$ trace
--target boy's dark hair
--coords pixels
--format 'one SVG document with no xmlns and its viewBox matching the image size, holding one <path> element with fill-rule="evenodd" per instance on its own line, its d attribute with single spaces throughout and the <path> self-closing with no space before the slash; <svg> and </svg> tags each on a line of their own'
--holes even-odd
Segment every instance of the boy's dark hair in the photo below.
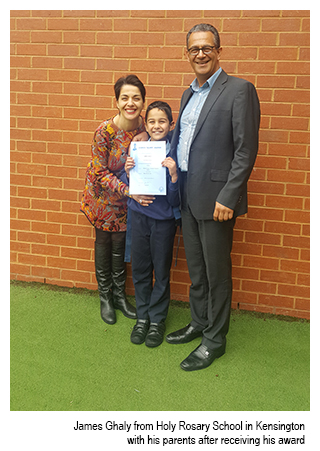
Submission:
<svg viewBox="0 0 320 451">
<path fill-rule="evenodd" d="M 144 85 L 141 81 L 136 75 L 131 74 L 127 76 L 119 78 L 116 82 L 114 86 L 114 90 L 116 99 L 118 102 L 119 98 L 121 89 L 124 85 L 131 85 L 136 86 L 139 90 L 141 94 L 143 101 L 144 102 L 145 102 L 146 90 Z"/>
<path fill-rule="evenodd" d="M 163 101 L 155 101 L 151 103 L 147 108 L 145 116 L 145 121 L 147 121 L 148 115 L 151 110 L 156 108 L 159 109 L 164 112 L 167 115 L 170 125 L 173 121 L 172 111 L 169 104 Z"/>
</svg>

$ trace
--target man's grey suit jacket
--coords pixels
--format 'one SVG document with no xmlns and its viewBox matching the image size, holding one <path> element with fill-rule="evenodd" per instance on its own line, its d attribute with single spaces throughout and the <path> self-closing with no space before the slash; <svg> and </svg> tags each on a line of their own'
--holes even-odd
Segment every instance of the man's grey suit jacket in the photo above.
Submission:
<svg viewBox="0 0 320 451">
<path fill-rule="evenodd" d="M 216 201 L 234 210 L 234 217 L 247 213 L 247 183 L 255 161 L 258 149 L 260 116 L 259 100 L 254 85 L 246 80 L 227 75 L 223 70 L 210 91 L 199 116 L 190 149 L 187 180 L 187 197 L 190 208 L 195 218 L 199 220 L 212 219 Z M 177 147 L 179 139 L 181 115 L 192 94 L 190 87 L 182 95 L 178 120 L 172 138 L 171 145 L 173 158 L 177 160 Z"/>
</svg>

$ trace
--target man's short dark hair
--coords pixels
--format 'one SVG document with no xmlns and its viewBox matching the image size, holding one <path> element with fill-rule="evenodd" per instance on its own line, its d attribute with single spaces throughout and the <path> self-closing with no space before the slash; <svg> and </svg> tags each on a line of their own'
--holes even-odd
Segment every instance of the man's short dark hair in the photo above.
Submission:
<svg viewBox="0 0 320 451">
<path fill-rule="evenodd" d="M 121 89 L 124 85 L 131 85 L 136 86 L 139 90 L 141 94 L 143 101 L 144 102 L 145 102 L 146 90 L 144 85 L 141 81 L 136 75 L 130 74 L 130 75 L 123 77 L 119 78 L 116 82 L 114 86 L 114 90 L 116 99 L 118 102 L 119 98 Z"/>
<path fill-rule="evenodd" d="M 216 49 L 220 48 L 220 38 L 218 30 L 213 26 L 211 24 L 201 23 L 202 24 L 198 24 L 191 28 L 187 35 L 186 41 L 187 45 L 187 49 L 190 35 L 195 32 L 204 32 L 208 31 L 212 33 L 214 36 L 214 41 Z"/>
<path fill-rule="evenodd" d="M 168 118 L 170 125 L 173 120 L 172 112 L 171 108 L 169 104 L 163 101 L 155 101 L 151 103 L 147 108 L 145 116 L 145 121 L 147 121 L 148 115 L 151 110 L 156 108 L 164 112 Z"/>
</svg>

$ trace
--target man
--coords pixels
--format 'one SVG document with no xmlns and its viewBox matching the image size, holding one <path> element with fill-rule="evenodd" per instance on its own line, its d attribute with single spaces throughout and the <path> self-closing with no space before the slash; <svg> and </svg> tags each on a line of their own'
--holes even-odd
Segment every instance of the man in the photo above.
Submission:
<svg viewBox="0 0 320 451">
<path fill-rule="evenodd" d="M 198 370 L 208 367 L 217 358 L 225 353 L 227 332 L 229 327 L 232 290 L 231 263 L 231 255 L 235 217 L 247 213 L 247 182 L 253 167 L 258 149 L 258 134 L 260 119 L 259 101 L 254 86 L 248 81 L 227 75 L 221 68 L 219 63 L 222 50 L 218 31 L 210 24 L 198 24 L 188 32 L 186 55 L 196 76 L 190 87 L 182 95 L 179 115 L 172 139 L 172 154 L 178 163 L 181 195 L 182 221 L 183 236 L 191 284 L 189 297 L 192 322 L 182 329 L 167 335 L 167 342 L 173 344 L 187 343 L 198 337 L 202 336 L 202 342 L 180 365 L 183 370 L 190 371 Z"/>
</svg>

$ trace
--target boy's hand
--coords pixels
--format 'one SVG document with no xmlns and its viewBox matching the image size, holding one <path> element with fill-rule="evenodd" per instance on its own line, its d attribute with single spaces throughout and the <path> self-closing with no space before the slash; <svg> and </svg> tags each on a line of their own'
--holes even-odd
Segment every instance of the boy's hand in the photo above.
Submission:
<svg viewBox="0 0 320 451">
<path fill-rule="evenodd" d="M 169 171 L 170 177 L 171 175 L 171 182 L 175 184 L 178 179 L 177 169 L 175 161 L 170 157 L 168 157 L 162 162 L 162 166 L 167 167 Z"/>
<path fill-rule="evenodd" d="M 150 136 L 146 133 L 148 132 L 143 132 L 135 136 L 132 140 L 133 142 L 136 141 L 148 141 L 149 137 Z"/>
<path fill-rule="evenodd" d="M 125 169 L 128 179 L 129 177 L 129 172 L 135 165 L 134 159 L 132 157 L 128 156 L 127 157 L 125 164 Z"/>
</svg>

